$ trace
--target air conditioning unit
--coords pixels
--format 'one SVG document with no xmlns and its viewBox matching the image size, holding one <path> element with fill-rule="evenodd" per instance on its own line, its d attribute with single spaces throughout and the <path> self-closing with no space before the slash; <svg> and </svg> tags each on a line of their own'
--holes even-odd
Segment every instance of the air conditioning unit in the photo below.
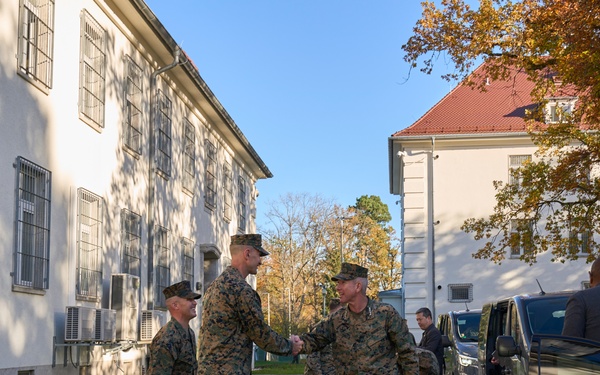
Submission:
<svg viewBox="0 0 600 375">
<path fill-rule="evenodd" d="M 75 306 L 66 306 L 65 323 L 65 342 L 92 342 L 96 340 L 95 335 L 96 309 L 87 307 Z"/>
<path fill-rule="evenodd" d="M 140 281 L 138 276 L 127 274 L 113 274 L 111 278 L 110 299 L 110 308 L 116 311 L 116 341 L 133 341 L 137 340 L 138 334 L 138 325 L 139 291 Z"/>
<path fill-rule="evenodd" d="M 116 310 L 108 309 L 96 309 L 96 316 L 95 337 L 96 341 L 105 342 L 114 342 L 116 339 Z"/>
<path fill-rule="evenodd" d="M 145 342 L 150 342 L 154 337 L 160 328 L 166 324 L 167 317 L 167 313 L 165 311 L 151 310 L 144 310 L 141 315 L 140 330 L 140 341 Z"/>
</svg>

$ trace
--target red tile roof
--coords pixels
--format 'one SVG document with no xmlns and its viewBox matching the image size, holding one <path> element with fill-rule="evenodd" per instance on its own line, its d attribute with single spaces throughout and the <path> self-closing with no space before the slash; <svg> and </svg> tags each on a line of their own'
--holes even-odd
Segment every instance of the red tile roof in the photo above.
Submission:
<svg viewBox="0 0 600 375">
<path fill-rule="evenodd" d="M 449 93 L 418 120 L 410 126 L 393 134 L 392 136 L 407 136 L 457 134 L 472 134 L 495 133 L 526 132 L 525 113 L 527 109 L 532 110 L 536 105 L 532 100 L 530 94 L 535 84 L 529 80 L 526 73 L 515 70 L 513 76 L 508 81 L 490 81 L 486 91 L 482 92 L 475 88 L 460 84 Z M 475 74 L 482 69 L 483 65 L 476 69 Z"/>
</svg>

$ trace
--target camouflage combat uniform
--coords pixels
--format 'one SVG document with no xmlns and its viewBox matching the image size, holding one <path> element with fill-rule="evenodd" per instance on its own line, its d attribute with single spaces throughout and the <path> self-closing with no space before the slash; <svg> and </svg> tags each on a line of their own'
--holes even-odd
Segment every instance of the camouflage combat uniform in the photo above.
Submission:
<svg viewBox="0 0 600 375">
<path fill-rule="evenodd" d="M 391 305 L 369 299 L 366 308 L 360 313 L 356 314 L 350 311 L 347 306 L 339 310 L 317 325 L 311 332 L 300 336 L 304 343 L 304 352 L 309 353 L 318 350 L 332 342 L 333 355 L 337 374 L 417 375 L 419 371 L 415 348 L 411 341 L 406 322 Z"/>
<path fill-rule="evenodd" d="M 419 347 L 415 348 L 419 363 L 419 375 L 439 375 L 440 373 L 439 365 L 438 360 L 434 353 L 428 350 L 423 348 Z"/>
<path fill-rule="evenodd" d="M 172 318 L 167 324 L 160 329 L 153 339 L 150 348 L 150 360 L 147 374 L 152 375 L 171 374 L 175 375 L 196 374 L 198 366 L 196 358 L 196 352 L 195 335 L 191 328 L 186 330 L 178 321 Z"/>
<path fill-rule="evenodd" d="M 335 375 L 335 369 L 334 362 L 331 345 L 328 345 L 320 351 L 314 352 L 307 356 L 306 361 L 304 372 L 304 375 Z"/>
<path fill-rule="evenodd" d="M 209 286 L 204 296 L 202 318 L 202 323 L 199 335 L 199 374 L 224 374 L 228 375 L 243 374 L 251 374 L 251 364 L 253 348 L 252 341 L 264 350 L 279 355 L 291 355 L 292 345 L 290 341 L 282 337 L 272 330 L 264 320 L 259 296 L 245 280 L 237 269 L 230 266 Z"/>
</svg>

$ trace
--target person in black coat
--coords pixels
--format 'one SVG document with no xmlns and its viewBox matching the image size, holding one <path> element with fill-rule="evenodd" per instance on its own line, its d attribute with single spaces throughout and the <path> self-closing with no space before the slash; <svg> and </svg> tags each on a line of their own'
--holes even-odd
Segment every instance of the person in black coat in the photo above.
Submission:
<svg viewBox="0 0 600 375">
<path fill-rule="evenodd" d="M 589 274 L 590 282 L 590 288 L 577 292 L 570 297 L 567 304 L 562 335 L 576 337 L 584 338 L 600 342 L 600 258 L 597 258 L 592 264 Z"/>
<path fill-rule="evenodd" d="M 422 338 L 418 346 L 419 347 L 426 349 L 434 353 L 437 359 L 439 366 L 439 373 L 443 374 L 444 365 L 442 337 L 440 332 L 433 323 L 433 320 L 431 312 L 428 308 L 424 307 L 416 310 L 416 319 L 419 326 L 424 332 L 423 333 Z"/>
</svg>

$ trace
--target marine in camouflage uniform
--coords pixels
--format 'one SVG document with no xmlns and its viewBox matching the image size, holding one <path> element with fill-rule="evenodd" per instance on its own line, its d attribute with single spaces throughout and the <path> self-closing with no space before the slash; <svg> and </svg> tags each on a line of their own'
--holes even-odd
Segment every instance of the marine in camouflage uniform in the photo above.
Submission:
<svg viewBox="0 0 600 375">
<path fill-rule="evenodd" d="M 198 366 L 196 356 L 196 344 L 194 332 L 187 324 L 195 315 L 196 301 L 201 295 L 191 291 L 189 281 L 184 281 L 167 287 L 163 292 L 167 300 L 167 305 L 172 316 L 171 320 L 155 335 L 150 346 L 150 360 L 147 375 L 161 375 L 165 374 L 178 375 L 196 374 Z M 173 305 L 173 300 L 178 298 L 177 307 Z M 185 328 L 181 321 L 187 326 Z"/>
<path fill-rule="evenodd" d="M 417 347 L 415 349 L 418 357 L 419 367 L 419 375 L 439 375 L 440 371 L 438 361 L 436 355 L 432 352 L 428 350 L 423 348 Z"/>
<path fill-rule="evenodd" d="M 260 235 L 252 234 L 232 236 L 232 265 L 226 268 L 223 273 L 212 282 L 206 291 L 203 303 L 202 322 L 199 335 L 199 369 L 198 374 L 222 374 L 226 375 L 245 374 L 251 374 L 251 368 L 253 348 L 253 342 L 266 351 L 280 355 L 291 355 L 293 347 L 291 341 L 279 335 L 265 322 L 258 293 L 246 282 L 245 277 L 239 269 L 239 253 L 234 254 L 233 245 L 253 246 L 261 257 L 270 254 L 262 248 Z"/>
<path fill-rule="evenodd" d="M 340 295 L 341 302 L 349 304 L 331 315 L 325 320 L 319 323 L 311 332 L 300 336 L 304 343 L 303 351 L 309 353 L 320 350 L 328 344 L 332 344 L 332 350 L 337 374 L 417 375 L 419 373 L 417 356 L 408 329 L 406 322 L 391 305 L 371 300 L 366 295 L 366 279 L 368 270 L 358 265 L 343 262 L 341 273 L 331 278 L 338 283 L 336 289 Z M 357 301 L 361 301 L 356 305 L 364 305 L 363 309 L 358 313 L 351 311 L 351 305 Z M 344 283 L 359 278 L 356 285 Z M 358 291 L 359 283 L 364 284 L 359 286 L 363 289 Z"/>
</svg>

